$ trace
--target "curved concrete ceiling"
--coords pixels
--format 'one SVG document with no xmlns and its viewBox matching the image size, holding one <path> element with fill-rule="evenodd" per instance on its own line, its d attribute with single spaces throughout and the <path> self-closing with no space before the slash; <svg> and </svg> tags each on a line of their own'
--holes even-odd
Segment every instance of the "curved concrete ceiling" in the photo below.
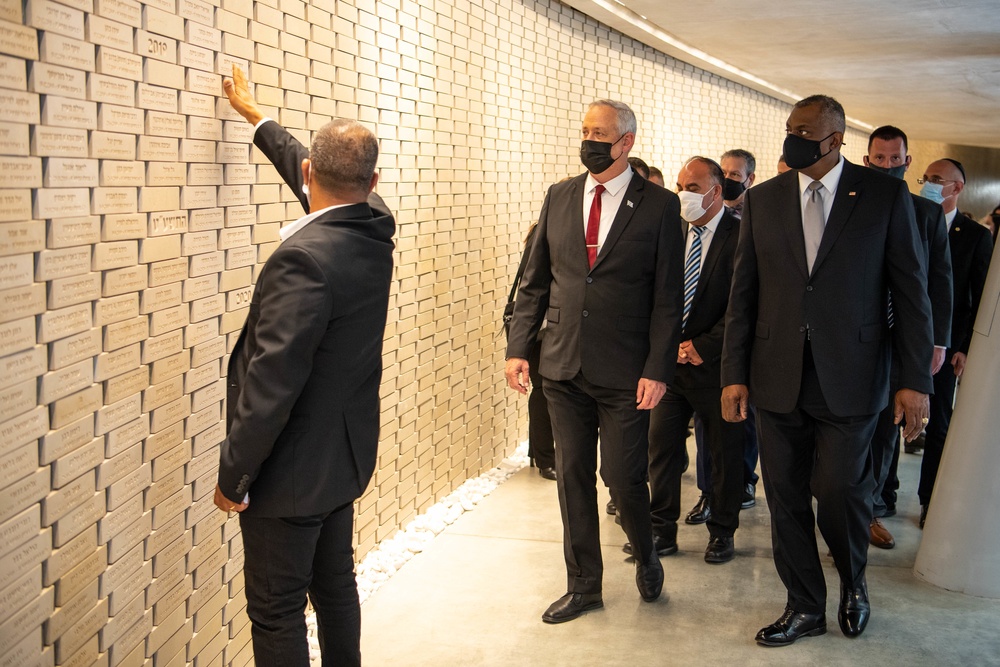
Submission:
<svg viewBox="0 0 1000 667">
<path fill-rule="evenodd" d="M 915 139 L 976 146 L 1000 147 L 1000 2 L 993 0 L 841 0 L 834 3 L 804 0 L 726 2 L 721 0 L 563 0 L 568 4 L 616 29 L 677 58 L 790 102 L 815 93 L 831 94 L 843 104 L 854 125 L 864 130 L 883 124 L 897 125 Z"/>
</svg>

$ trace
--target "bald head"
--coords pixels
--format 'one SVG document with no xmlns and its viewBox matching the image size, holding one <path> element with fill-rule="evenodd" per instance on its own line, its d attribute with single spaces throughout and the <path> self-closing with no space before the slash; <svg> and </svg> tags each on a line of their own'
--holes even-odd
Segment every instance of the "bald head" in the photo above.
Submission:
<svg viewBox="0 0 1000 667">
<path fill-rule="evenodd" d="M 315 135 L 310 150 L 310 159 L 313 183 L 340 200 L 360 202 L 366 200 L 374 185 L 374 175 L 378 154 L 378 143 L 373 133 L 355 120 L 338 119 L 324 125 Z"/>
<path fill-rule="evenodd" d="M 941 204 L 946 214 L 957 208 L 959 195 L 965 187 L 965 176 L 963 172 L 954 161 L 947 159 L 941 159 L 931 163 L 925 170 L 922 180 L 927 183 L 932 183 L 941 186 L 941 195 L 943 199 Z"/>
</svg>

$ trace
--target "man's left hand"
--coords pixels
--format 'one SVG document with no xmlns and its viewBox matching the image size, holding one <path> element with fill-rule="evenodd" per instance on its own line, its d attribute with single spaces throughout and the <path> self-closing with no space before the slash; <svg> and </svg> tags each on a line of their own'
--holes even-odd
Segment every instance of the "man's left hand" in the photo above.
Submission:
<svg viewBox="0 0 1000 667">
<path fill-rule="evenodd" d="M 247 502 L 239 504 L 233 502 L 222 493 L 221 488 L 217 483 L 217 485 L 214 496 L 214 502 L 217 507 L 223 511 L 228 512 L 241 512 L 248 508 L 249 503 Z"/>
<path fill-rule="evenodd" d="M 697 366 L 703 364 L 703 360 L 702 358 L 695 348 L 692 340 L 681 342 L 680 349 L 680 356 L 687 360 L 685 362 Z"/>
<path fill-rule="evenodd" d="M 967 361 L 967 354 L 960 352 L 955 352 L 952 358 L 951 363 L 953 367 L 956 378 L 961 378 L 965 369 Z"/>
<path fill-rule="evenodd" d="M 927 395 L 913 390 L 904 388 L 897 391 L 894 400 L 894 423 L 898 425 L 905 418 L 905 424 L 903 436 L 907 442 L 913 441 L 921 432 L 928 422 L 929 408 L 929 400 Z"/>
<path fill-rule="evenodd" d="M 636 398 L 638 410 L 650 410 L 656 406 L 662 398 L 666 391 L 666 384 L 662 382 L 641 378 L 638 384 Z"/>
</svg>

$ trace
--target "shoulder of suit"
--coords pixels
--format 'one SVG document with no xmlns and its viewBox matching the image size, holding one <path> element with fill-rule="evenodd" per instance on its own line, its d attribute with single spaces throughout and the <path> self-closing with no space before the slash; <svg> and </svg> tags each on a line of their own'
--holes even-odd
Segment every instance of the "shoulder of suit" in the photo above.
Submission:
<svg viewBox="0 0 1000 667">
<path fill-rule="evenodd" d="M 952 223 L 951 230 L 954 232 L 963 232 L 979 241 L 983 235 L 990 236 L 989 229 L 961 213 L 958 213 Z"/>
</svg>

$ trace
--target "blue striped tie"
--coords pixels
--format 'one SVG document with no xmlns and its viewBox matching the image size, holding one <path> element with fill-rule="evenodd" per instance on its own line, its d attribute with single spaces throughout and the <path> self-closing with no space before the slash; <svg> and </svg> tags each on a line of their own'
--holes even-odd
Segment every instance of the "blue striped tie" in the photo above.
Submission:
<svg viewBox="0 0 1000 667">
<path fill-rule="evenodd" d="M 700 275 L 702 248 L 702 239 L 703 227 L 691 226 L 691 230 L 695 233 L 686 259 L 684 273 L 685 277 L 684 288 L 684 302 L 682 322 L 682 329 L 686 327 Z"/>
</svg>

